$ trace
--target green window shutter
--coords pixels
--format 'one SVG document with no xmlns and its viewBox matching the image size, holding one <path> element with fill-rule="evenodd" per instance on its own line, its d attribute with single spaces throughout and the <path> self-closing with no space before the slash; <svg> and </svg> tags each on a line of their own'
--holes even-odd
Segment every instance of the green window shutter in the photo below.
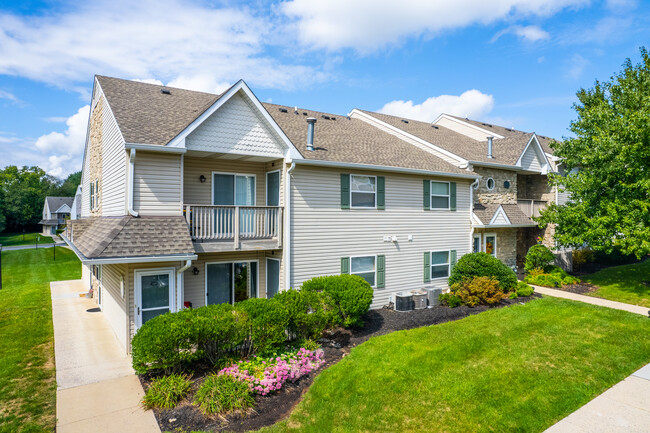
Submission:
<svg viewBox="0 0 650 433">
<path fill-rule="evenodd" d="M 380 289 L 385 287 L 385 256 L 383 255 L 378 255 L 377 258 L 377 275 L 376 288 Z"/>
<path fill-rule="evenodd" d="M 424 281 L 425 283 L 430 282 L 431 273 L 430 258 L 430 252 L 425 252 L 424 255 Z"/>
<path fill-rule="evenodd" d="M 457 251 L 455 250 L 451 250 L 450 253 L 450 274 L 457 262 Z"/>
<path fill-rule="evenodd" d="M 450 182 L 450 209 L 451 211 L 455 211 L 457 210 L 457 206 L 456 204 L 457 200 L 456 187 L 456 182 Z"/>
<path fill-rule="evenodd" d="M 342 257 L 341 260 L 341 274 L 349 274 L 350 272 L 350 258 L 348 257 Z"/>
<path fill-rule="evenodd" d="M 377 176 L 377 209 L 381 210 L 385 209 L 385 177 L 381 176 Z"/>
<path fill-rule="evenodd" d="M 342 173 L 341 176 L 341 209 L 350 209 L 350 175 Z"/>
<path fill-rule="evenodd" d="M 431 184 L 429 180 L 424 180 L 423 183 L 423 204 L 424 210 L 430 210 L 431 208 L 431 199 L 430 188 Z"/>
</svg>

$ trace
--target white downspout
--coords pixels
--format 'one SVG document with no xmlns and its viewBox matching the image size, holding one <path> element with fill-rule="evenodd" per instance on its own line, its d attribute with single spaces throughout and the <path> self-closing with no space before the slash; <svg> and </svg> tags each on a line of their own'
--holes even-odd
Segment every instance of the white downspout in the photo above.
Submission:
<svg viewBox="0 0 650 433">
<path fill-rule="evenodd" d="M 291 256 L 291 246 L 290 242 L 291 236 L 290 230 L 291 218 L 291 201 L 290 197 L 291 191 L 291 173 L 294 169 L 296 164 L 293 160 L 290 167 L 287 171 L 286 177 L 285 200 L 285 231 L 284 229 L 285 237 L 283 255 L 285 262 L 285 290 L 289 290 L 291 282 L 291 266 L 290 262 Z"/>
<path fill-rule="evenodd" d="M 477 178 L 470 186 L 470 224 L 471 228 L 470 233 L 470 242 L 469 240 L 470 250 L 469 248 L 470 253 L 473 252 L 474 229 L 473 218 L 473 207 L 474 209 L 473 195 L 474 187 L 479 185 L 479 178 Z"/>
<path fill-rule="evenodd" d="M 183 308 L 184 290 L 183 272 L 187 270 L 192 264 L 192 260 L 187 260 L 185 265 L 177 270 L 177 280 L 176 284 L 177 298 L 177 306 L 176 311 L 180 311 Z"/>
<path fill-rule="evenodd" d="M 128 213 L 134 217 L 138 217 L 138 213 L 133 209 L 134 195 L 134 163 L 136 154 L 136 150 L 133 148 L 130 149 L 129 162 L 128 189 Z"/>
</svg>

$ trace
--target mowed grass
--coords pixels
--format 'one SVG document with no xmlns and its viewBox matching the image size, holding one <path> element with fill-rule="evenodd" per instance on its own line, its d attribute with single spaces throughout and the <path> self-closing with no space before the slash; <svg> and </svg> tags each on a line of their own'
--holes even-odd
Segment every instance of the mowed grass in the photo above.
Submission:
<svg viewBox="0 0 650 433">
<path fill-rule="evenodd" d="M 22 233 L 0 233 L 0 243 L 3 247 L 25 245 L 35 245 L 38 237 L 41 239 L 37 241 L 39 245 L 44 244 L 52 244 L 53 240 L 51 236 L 43 235 L 39 233 L 25 233 L 24 238 Z"/>
<path fill-rule="evenodd" d="M 644 260 L 646 261 L 633 264 L 607 268 L 581 278 L 585 281 L 598 286 L 598 290 L 589 294 L 589 295 L 630 304 L 642 306 L 650 308 L 650 260 Z"/>
<path fill-rule="evenodd" d="M 650 361 L 650 319 L 629 313 L 560 299 L 546 298 L 519 305 L 489 311 L 454 322 L 406 331 L 401 331 L 374 338 L 352 350 L 348 356 L 318 376 L 302 401 L 287 420 L 260 431 L 268 432 L 541 432 Z"/>
<path fill-rule="evenodd" d="M 49 281 L 77 279 L 81 277 L 80 262 L 71 250 L 57 247 L 56 262 L 52 258 L 52 248 L 8 251 L 2 252 L 2 289 L 0 293 L 0 432 L 53 432 L 55 427 L 55 410 L 56 392 L 51 299 Z"/>
</svg>

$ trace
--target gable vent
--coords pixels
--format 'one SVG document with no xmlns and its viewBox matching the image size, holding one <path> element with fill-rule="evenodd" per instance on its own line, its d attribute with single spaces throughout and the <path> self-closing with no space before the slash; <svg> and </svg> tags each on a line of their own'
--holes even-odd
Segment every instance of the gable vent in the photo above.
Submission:
<svg viewBox="0 0 650 433">
<path fill-rule="evenodd" d="M 160 90 L 161 94 L 170 95 L 171 95 L 171 91 L 168 89 L 162 89 Z"/>
</svg>

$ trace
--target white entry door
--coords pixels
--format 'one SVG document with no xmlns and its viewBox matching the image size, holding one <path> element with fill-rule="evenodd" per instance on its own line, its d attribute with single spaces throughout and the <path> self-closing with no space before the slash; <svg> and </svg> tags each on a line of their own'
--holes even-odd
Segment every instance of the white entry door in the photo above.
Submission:
<svg viewBox="0 0 650 433">
<path fill-rule="evenodd" d="M 174 306 L 174 285 L 175 281 L 173 268 L 135 271 L 135 315 L 136 329 L 154 317 L 165 313 L 175 311 Z"/>
</svg>

